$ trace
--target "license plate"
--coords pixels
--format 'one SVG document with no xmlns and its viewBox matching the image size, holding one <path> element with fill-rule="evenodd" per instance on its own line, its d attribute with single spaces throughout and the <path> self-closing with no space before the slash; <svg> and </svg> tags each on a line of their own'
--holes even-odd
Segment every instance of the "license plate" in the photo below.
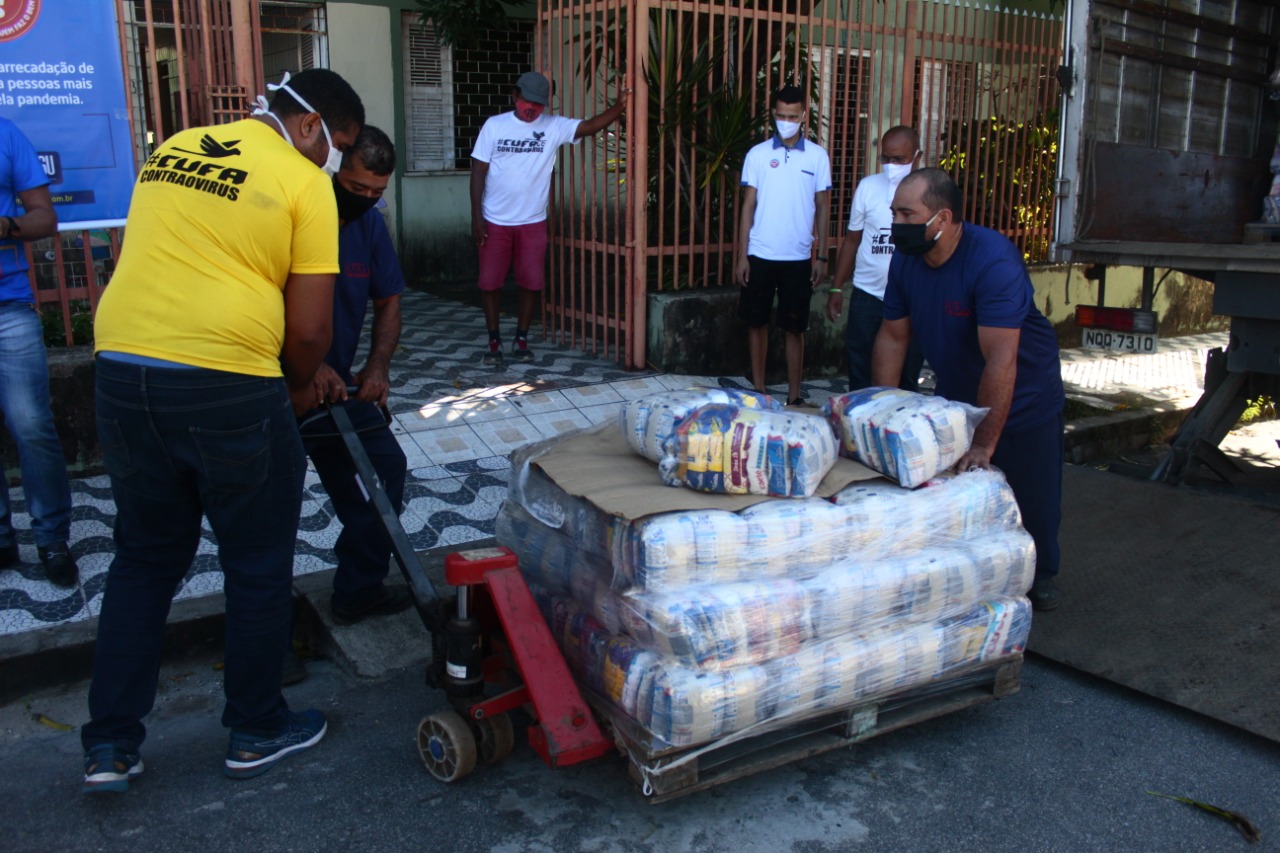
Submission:
<svg viewBox="0 0 1280 853">
<path fill-rule="evenodd" d="M 1114 352 L 1150 354 L 1157 352 L 1158 344 L 1158 335 L 1154 334 L 1120 332 L 1102 329 L 1086 328 L 1082 330 L 1082 347 L 1090 349 L 1102 349 Z"/>
</svg>

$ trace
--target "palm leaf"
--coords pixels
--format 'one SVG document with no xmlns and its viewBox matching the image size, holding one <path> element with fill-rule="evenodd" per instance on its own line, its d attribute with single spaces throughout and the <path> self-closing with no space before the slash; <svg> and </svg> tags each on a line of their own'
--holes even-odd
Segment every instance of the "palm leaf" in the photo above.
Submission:
<svg viewBox="0 0 1280 853">
<path fill-rule="evenodd" d="M 1185 797 L 1169 795 L 1153 791 L 1146 791 L 1147 794 L 1177 801 L 1198 808 L 1234 825 L 1249 843 L 1258 843 L 1261 839 L 1261 833 L 1257 826 L 1242 814 L 1189 798 Z"/>
</svg>

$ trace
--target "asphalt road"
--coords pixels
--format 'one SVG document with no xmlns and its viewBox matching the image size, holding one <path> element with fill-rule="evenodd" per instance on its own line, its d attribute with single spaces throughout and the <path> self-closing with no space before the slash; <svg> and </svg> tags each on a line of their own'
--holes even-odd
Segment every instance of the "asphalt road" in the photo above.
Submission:
<svg viewBox="0 0 1280 853">
<path fill-rule="evenodd" d="M 147 770 L 124 795 L 88 797 L 79 794 L 81 755 L 77 731 L 57 731 L 32 718 L 34 713 L 74 726 L 86 719 L 84 683 L 0 708 L 1 849 L 8 851 L 423 851 L 522 853 L 585 851 L 592 853 L 910 851 L 1104 851 L 1108 853 L 1280 851 L 1280 746 L 1188 712 L 1030 657 L 1017 694 L 674 802 L 651 806 L 628 780 L 621 758 L 556 770 L 546 768 L 522 739 L 511 757 L 450 786 L 426 775 L 413 744 L 418 720 L 443 702 L 424 687 L 417 666 L 374 681 L 350 676 L 331 662 L 312 662 L 310 679 L 287 692 L 294 707 L 317 706 L 331 715 L 330 735 L 321 744 L 250 781 L 227 781 L 220 772 L 226 740 L 220 725 L 220 676 L 211 658 L 193 658 L 164 667 L 162 692 L 143 752 Z M 1243 813 L 1262 830 L 1263 841 L 1252 846 L 1230 825 L 1193 807 L 1147 794 L 1151 790 L 1198 799 Z"/>
</svg>

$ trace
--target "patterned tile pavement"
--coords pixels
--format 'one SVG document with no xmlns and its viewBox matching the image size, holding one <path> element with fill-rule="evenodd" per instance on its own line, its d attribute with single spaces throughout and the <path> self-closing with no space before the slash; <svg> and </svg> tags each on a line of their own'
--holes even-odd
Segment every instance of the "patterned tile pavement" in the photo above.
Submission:
<svg viewBox="0 0 1280 853">
<path fill-rule="evenodd" d="M 665 388 L 683 388 L 699 384 L 743 388 L 743 377 L 698 377 L 624 371 L 619 365 L 582 352 L 535 341 L 533 361 L 490 367 L 480 364 L 486 338 L 480 310 L 411 291 L 403 298 L 403 334 L 393 365 L 389 407 L 394 415 L 393 429 L 407 455 L 410 470 L 402 522 L 412 544 L 419 550 L 466 543 L 491 536 L 510 472 L 507 453 L 525 443 L 612 419 L 623 402 Z M 14 526 L 18 533 L 22 564 L 0 572 L 0 635 L 96 617 L 112 552 L 113 497 L 106 476 L 73 480 L 72 544 L 81 568 L 81 585 L 71 592 L 49 585 L 38 566 L 21 488 L 11 490 Z M 1102 384 L 1160 388 L 1168 396 L 1195 393 L 1203 373 L 1203 348 L 1226 343 L 1224 333 L 1162 343 L 1161 355 L 1128 357 L 1064 351 L 1064 378 L 1074 390 L 1096 394 Z M 294 563 L 295 576 L 333 567 L 332 547 L 341 528 L 317 476 L 309 471 Z M 177 595 L 184 598 L 220 593 L 222 581 L 211 531 L 206 528 L 195 559 Z M 821 379 L 804 383 L 805 393 L 816 406 L 845 389 L 842 379 Z M 786 387 L 770 388 L 781 395 Z"/>
</svg>

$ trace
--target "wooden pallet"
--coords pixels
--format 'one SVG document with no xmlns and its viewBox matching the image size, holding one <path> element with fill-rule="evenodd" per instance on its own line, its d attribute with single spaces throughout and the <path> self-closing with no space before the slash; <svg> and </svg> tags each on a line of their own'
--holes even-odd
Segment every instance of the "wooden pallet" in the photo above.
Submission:
<svg viewBox="0 0 1280 853">
<path fill-rule="evenodd" d="M 875 737 L 898 729 L 1003 697 L 1018 691 L 1022 653 L 953 672 L 946 679 L 869 702 L 798 721 L 793 718 L 746 738 L 688 748 L 654 749 L 632 723 L 593 697 L 588 697 L 610 729 L 620 749 L 628 756 L 628 773 L 651 804 L 657 804 Z"/>
<path fill-rule="evenodd" d="M 1257 244 L 1280 243 L 1280 225 L 1275 225 L 1260 222 L 1256 223 L 1249 223 L 1244 226 L 1244 236 L 1243 243 L 1248 244 Z"/>
</svg>

